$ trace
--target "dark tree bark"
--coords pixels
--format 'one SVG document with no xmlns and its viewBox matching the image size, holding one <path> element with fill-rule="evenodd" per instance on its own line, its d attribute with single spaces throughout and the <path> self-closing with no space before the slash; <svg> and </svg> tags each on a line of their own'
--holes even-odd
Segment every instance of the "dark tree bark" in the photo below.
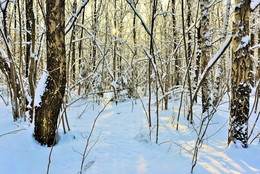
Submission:
<svg viewBox="0 0 260 174">
<path fill-rule="evenodd" d="M 30 119 L 31 123 L 33 121 L 34 107 L 35 87 L 35 80 L 36 76 L 35 65 L 36 64 L 35 57 L 35 19 L 33 9 L 33 0 L 26 0 L 26 22 L 27 36 L 26 34 L 27 39 L 26 54 L 26 78 L 27 76 L 29 80 L 30 94 L 30 95 L 32 99 L 30 111 Z"/>
<path fill-rule="evenodd" d="M 137 48 L 137 36 L 136 21 L 137 17 L 135 13 L 133 15 L 133 24 L 132 22 L 133 29 L 133 33 L 132 37 L 133 41 L 133 55 L 132 57 L 130 67 L 131 65 L 131 77 L 130 82 L 128 88 L 128 97 L 131 98 L 131 97 L 136 98 L 137 96 L 135 91 L 136 91 L 138 84 L 138 77 L 137 79 L 138 74 L 137 67 L 135 64 L 134 66 L 134 62 L 137 57 L 138 53 Z M 139 1 L 140 0 L 135 0 L 133 2 L 135 9 L 137 5 Z"/>
<path fill-rule="evenodd" d="M 190 29 L 187 33 L 187 47 L 188 45 L 187 49 L 188 59 L 190 62 L 192 58 L 192 42 L 191 31 Z M 187 18 L 187 27 L 190 28 L 191 24 L 192 17 L 191 14 L 191 1 L 189 0 L 187 0 L 188 11 Z"/>
<path fill-rule="evenodd" d="M 84 56 L 84 52 L 82 48 L 83 42 L 81 39 L 79 42 L 78 50 L 79 58 L 78 62 L 79 60 L 79 73 L 81 78 L 82 71 L 82 67 L 83 67 L 81 64 L 82 60 Z M 82 19 L 81 24 L 84 25 L 85 13 L 85 9 L 84 7 L 82 14 Z M 78 95 L 80 95 L 81 91 L 81 83 L 79 83 L 78 88 Z M 80 38 L 83 38 L 84 30 L 82 27 L 80 33 Z"/>
<path fill-rule="evenodd" d="M 72 39 L 71 48 L 71 64 L 72 70 L 71 68 L 72 72 L 71 70 L 72 77 L 71 79 L 73 84 L 74 83 L 76 82 L 76 42 L 74 41 L 76 38 L 76 28 L 74 24 L 72 31 L 72 32 L 71 41 Z M 77 2 L 78 1 L 74 0 L 73 5 L 73 9 L 75 14 L 76 13 L 77 7 Z"/>
<path fill-rule="evenodd" d="M 175 12 L 176 14 L 175 5 L 175 0 L 172 0 L 172 22 L 173 38 L 173 50 L 174 52 L 177 46 L 176 41 L 176 37 L 177 33 L 176 30 L 176 19 Z M 176 54 L 174 55 L 175 59 L 175 64 L 174 69 L 175 69 L 174 73 L 175 71 L 174 85 L 180 85 L 180 64 L 181 64 L 176 55 Z"/>
<path fill-rule="evenodd" d="M 43 94 L 41 98 L 41 103 L 36 107 L 35 112 L 35 122 L 34 137 L 40 144 L 44 145 L 51 146 L 55 144 L 57 140 L 56 139 L 57 122 L 60 112 L 64 94 L 65 92 L 65 85 L 66 81 L 65 70 L 66 65 L 65 56 L 65 34 L 64 30 L 65 22 L 65 1 L 61 0 L 46 0 L 46 25 L 47 59 L 47 67 L 48 77 L 46 81 L 46 87 Z"/>
</svg>

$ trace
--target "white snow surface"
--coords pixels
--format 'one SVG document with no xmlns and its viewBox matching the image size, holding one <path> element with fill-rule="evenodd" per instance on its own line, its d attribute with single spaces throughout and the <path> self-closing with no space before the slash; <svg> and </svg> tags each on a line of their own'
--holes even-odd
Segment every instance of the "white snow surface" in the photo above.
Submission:
<svg viewBox="0 0 260 174">
<path fill-rule="evenodd" d="M 251 10 L 253 10 L 260 4 L 260 0 L 251 0 L 250 6 Z"/>
<path fill-rule="evenodd" d="M 8 0 L 0 0 L 1 8 L 3 11 L 6 7 L 6 5 Z"/>
<path fill-rule="evenodd" d="M 179 131 L 176 131 L 176 118 L 178 110 L 179 100 L 175 98 L 170 101 L 170 109 L 167 111 L 160 111 L 159 145 L 155 143 L 155 131 L 152 132 L 152 141 L 149 140 L 147 124 L 147 120 L 140 100 L 135 101 L 128 99 L 125 101 L 119 102 L 117 106 L 111 102 L 101 114 L 98 119 L 92 136 L 90 140 L 90 147 L 94 146 L 85 160 L 85 168 L 83 173 L 98 174 L 185 174 L 190 173 L 192 157 L 192 152 L 197 135 L 192 126 L 188 126 L 186 119 L 182 116 L 180 120 Z M 198 162 L 196 167 L 194 173 L 201 174 L 244 173 L 249 174 L 260 173 L 260 145 L 257 140 L 246 149 L 234 145 L 227 147 L 228 118 L 229 116 L 227 97 L 214 117 L 208 130 L 204 144 L 199 152 Z M 0 98 L 0 173 L 21 174 L 41 174 L 46 173 L 48 162 L 48 158 L 51 148 L 40 146 L 34 139 L 32 135 L 34 126 L 28 122 L 13 122 L 11 112 L 11 106 L 5 106 Z M 107 94 L 104 98 L 100 100 L 100 104 L 92 102 L 91 99 L 83 99 L 78 101 L 68 108 L 68 117 L 71 129 L 65 135 L 61 126 L 59 130 L 59 141 L 53 149 L 50 166 L 49 174 L 77 174 L 80 170 L 80 166 L 82 158 L 80 154 L 84 152 L 85 143 L 94 120 L 98 113 L 111 98 L 112 94 Z M 194 110 L 197 114 L 201 112 L 201 105 L 195 105 Z M 250 128 L 252 127 L 256 114 L 253 114 L 250 118 Z M 259 122 L 256 126 L 256 132 L 260 130 Z M 154 117 L 156 109 L 153 105 L 152 111 Z M 145 97 L 142 102 L 147 103 L 147 99 Z M 196 121 L 194 127 L 199 127 Z M 155 124 L 155 117 L 151 119 Z M 253 96 L 250 103 L 253 104 Z M 181 113 L 187 113 L 187 109 Z"/>
</svg>

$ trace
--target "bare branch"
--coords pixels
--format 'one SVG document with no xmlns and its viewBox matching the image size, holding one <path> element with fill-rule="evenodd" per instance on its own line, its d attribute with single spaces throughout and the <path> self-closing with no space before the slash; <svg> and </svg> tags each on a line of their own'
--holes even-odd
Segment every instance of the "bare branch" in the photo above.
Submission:
<svg viewBox="0 0 260 174">
<path fill-rule="evenodd" d="M 201 76 L 201 78 L 197 86 L 196 90 L 195 90 L 192 98 L 192 102 L 194 102 L 196 94 L 197 94 L 203 81 L 205 78 L 207 73 L 214 65 L 225 51 L 228 47 L 231 42 L 232 38 L 232 35 L 230 35 L 225 41 L 222 45 L 222 46 L 217 52 L 211 59 L 208 63 L 208 64 Z"/>
<path fill-rule="evenodd" d="M 132 0 L 126 0 L 127 2 L 130 6 L 141 22 L 145 29 L 148 34 L 151 35 L 151 31 L 147 26 L 144 20 L 139 12 L 136 8 Z"/>
<path fill-rule="evenodd" d="M 84 0 L 80 6 L 78 8 L 76 12 L 72 14 L 65 26 L 65 35 L 71 30 L 73 26 L 81 12 L 85 7 L 87 5 L 89 1 L 90 0 Z"/>
</svg>

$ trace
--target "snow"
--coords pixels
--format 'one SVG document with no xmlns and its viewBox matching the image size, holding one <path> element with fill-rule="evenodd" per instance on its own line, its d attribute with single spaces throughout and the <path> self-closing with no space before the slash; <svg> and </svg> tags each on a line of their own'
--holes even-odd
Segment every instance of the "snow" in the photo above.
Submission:
<svg viewBox="0 0 260 174">
<path fill-rule="evenodd" d="M 44 92 L 46 86 L 46 82 L 48 77 L 48 75 L 46 71 L 43 71 L 43 72 L 39 81 L 37 87 L 35 91 L 35 106 L 39 106 L 39 105 L 41 102 L 41 98 Z"/>
<path fill-rule="evenodd" d="M 246 35 L 247 36 L 242 37 L 241 42 L 238 46 L 236 50 L 237 51 L 245 47 L 249 44 L 250 40 L 250 36 Z"/>
<path fill-rule="evenodd" d="M 254 10 L 259 4 L 260 6 L 260 0 L 252 0 L 250 4 L 251 11 L 252 10 Z"/>
<path fill-rule="evenodd" d="M 109 103 L 98 118 L 92 135 L 90 139 L 90 147 L 93 147 L 85 160 L 83 173 L 100 174 L 104 173 L 109 174 L 114 174 L 118 173 L 127 174 L 149 174 L 190 173 L 192 154 L 197 135 L 192 126 L 188 126 L 185 119 L 180 119 L 179 131 L 175 131 L 177 111 L 175 107 L 179 105 L 179 100 L 173 99 L 170 102 L 170 110 L 166 111 L 160 111 L 160 120 L 159 143 L 155 145 L 155 129 L 152 133 L 151 142 L 150 140 L 146 117 L 140 100 L 133 101 L 128 99 L 123 102 L 119 102 L 116 106 L 113 102 Z M 246 149 L 241 148 L 233 144 L 228 149 L 226 144 L 227 138 L 229 110 L 228 112 L 228 97 L 226 97 L 216 114 L 213 118 L 211 122 L 204 140 L 204 144 L 199 152 L 198 164 L 195 168 L 194 173 L 202 174 L 213 173 L 260 173 L 260 147 L 257 140 Z M 5 106 L 2 100 L 0 100 L 0 149 L 1 153 L 0 164 L 0 173 L 25 174 L 31 173 L 38 174 L 46 173 L 50 148 L 44 147 L 35 142 L 32 136 L 33 132 L 33 125 L 27 122 L 15 123 L 12 121 L 11 106 Z M 83 151 L 94 120 L 103 107 L 113 97 L 112 93 L 107 93 L 104 98 L 99 101 L 100 105 L 87 99 L 80 100 L 71 105 L 68 109 L 68 117 L 71 129 L 65 135 L 62 128 L 59 129 L 59 142 L 53 149 L 50 166 L 50 174 L 65 173 L 63 174 L 79 173 Z M 201 107 L 199 103 L 194 106 L 194 112 L 199 113 Z M 152 120 L 155 121 L 155 115 L 156 107 L 152 106 Z M 252 114 L 249 125 L 252 125 L 252 120 L 255 120 L 256 114 Z M 194 127 L 199 127 L 199 118 L 195 123 Z M 259 122 L 256 126 L 256 131 L 260 130 Z M 147 104 L 147 98 L 142 98 L 143 102 Z M 186 112 L 185 107 L 182 113 Z M 74 101 L 72 98 L 70 102 Z"/>
<path fill-rule="evenodd" d="M 237 4 L 236 4 L 235 8 L 241 8 L 242 2 L 241 2 Z"/>
<path fill-rule="evenodd" d="M 3 10 L 7 9 L 6 8 L 6 7 L 8 0 L 0 0 L 1 8 Z"/>
</svg>

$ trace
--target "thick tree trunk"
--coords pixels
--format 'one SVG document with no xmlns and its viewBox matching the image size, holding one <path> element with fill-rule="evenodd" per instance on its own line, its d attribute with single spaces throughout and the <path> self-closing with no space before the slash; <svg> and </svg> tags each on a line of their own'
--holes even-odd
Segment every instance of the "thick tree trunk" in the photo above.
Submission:
<svg viewBox="0 0 260 174">
<path fill-rule="evenodd" d="M 235 0 L 235 17 L 233 22 L 232 41 L 232 74 L 231 81 L 232 85 L 231 94 L 231 100 L 230 123 L 228 138 L 228 143 L 232 142 L 236 143 L 241 142 L 242 147 L 246 148 L 248 140 L 248 129 L 249 107 L 249 95 L 251 91 L 252 77 L 252 72 L 250 71 L 252 66 L 252 61 L 250 58 L 250 53 L 249 49 L 250 45 L 249 26 L 250 8 L 250 0 Z"/>
<path fill-rule="evenodd" d="M 65 2 L 62 0 L 46 0 L 46 25 L 47 59 L 47 67 L 48 77 L 46 81 L 46 87 L 43 94 L 41 98 L 41 103 L 36 107 L 35 112 L 35 125 L 34 134 L 35 138 L 40 144 L 44 145 L 51 146 L 56 143 L 56 138 L 57 122 L 60 112 L 62 102 L 65 91 L 65 83 L 66 79 L 65 72 L 65 34 L 64 30 L 65 24 L 65 15 L 64 11 L 65 7 Z"/>
</svg>

